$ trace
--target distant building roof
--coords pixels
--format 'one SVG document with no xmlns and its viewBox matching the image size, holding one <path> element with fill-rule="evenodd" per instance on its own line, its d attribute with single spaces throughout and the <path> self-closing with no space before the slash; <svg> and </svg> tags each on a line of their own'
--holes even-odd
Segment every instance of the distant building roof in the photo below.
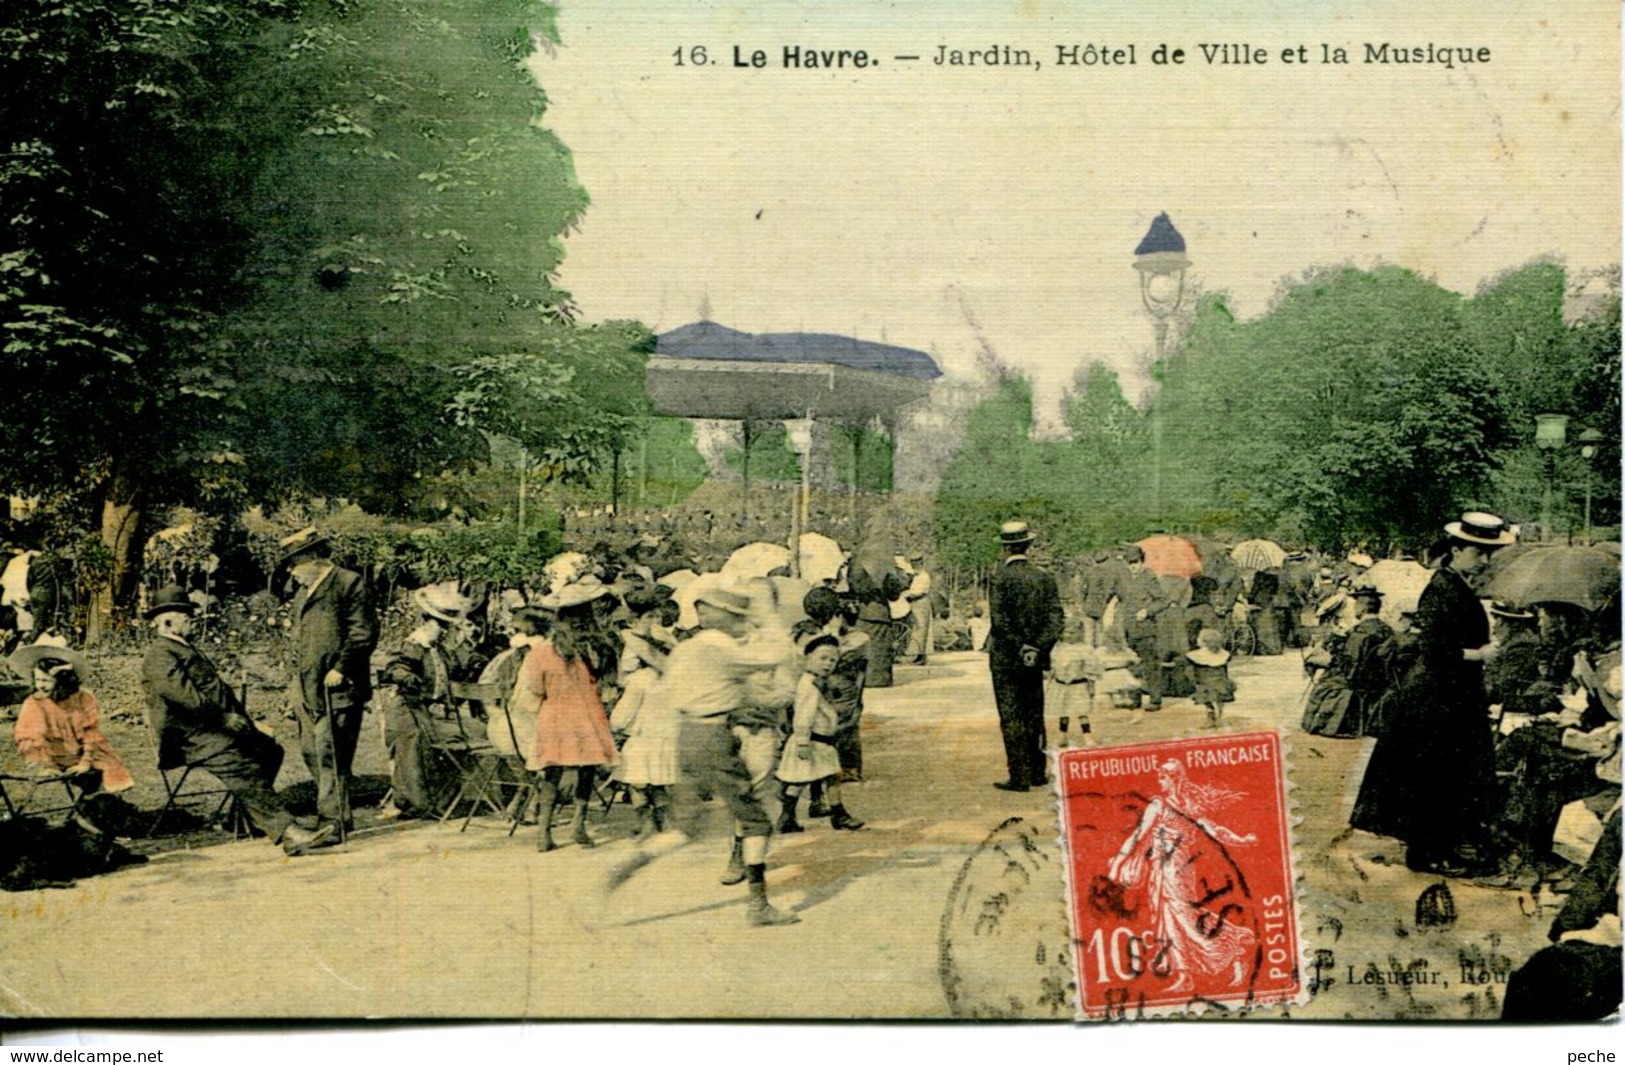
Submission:
<svg viewBox="0 0 1625 1065">
<path fill-rule="evenodd" d="M 931 356 L 922 351 L 832 334 L 798 333 L 751 334 L 704 321 L 680 327 L 657 337 L 655 355 L 678 358 L 777 363 L 821 363 L 930 381 L 941 376 L 941 371 Z"/>
<path fill-rule="evenodd" d="M 1137 256 L 1164 252 L 1185 253 L 1186 247 L 1184 239 L 1174 226 L 1167 213 L 1163 212 L 1156 216 L 1144 237 L 1133 253 Z"/>
</svg>

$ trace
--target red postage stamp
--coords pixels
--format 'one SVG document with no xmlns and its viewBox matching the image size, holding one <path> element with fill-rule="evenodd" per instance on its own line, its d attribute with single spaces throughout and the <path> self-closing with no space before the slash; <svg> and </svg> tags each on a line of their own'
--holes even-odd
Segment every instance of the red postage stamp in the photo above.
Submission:
<svg viewBox="0 0 1625 1065">
<path fill-rule="evenodd" d="M 1059 757 L 1063 838 L 1067 853 L 1069 903 L 1080 1015 L 1090 1018 L 1129 1018 L 1170 1013 L 1204 1003 L 1249 1006 L 1293 1001 L 1300 996 L 1299 935 L 1293 890 L 1284 768 L 1279 734 L 1265 732 L 1114 747 L 1065 750 Z"/>
</svg>

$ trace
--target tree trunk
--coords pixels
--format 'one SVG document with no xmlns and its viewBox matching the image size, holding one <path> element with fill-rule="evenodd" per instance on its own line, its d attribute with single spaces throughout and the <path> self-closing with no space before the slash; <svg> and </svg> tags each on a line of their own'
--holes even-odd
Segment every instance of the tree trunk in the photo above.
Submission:
<svg viewBox="0 0 1625 1065">
<path fill-rule="evenodd" d="M 528 473 L 530 462 L 528 450 L 521 446 L 518 476 L 517 519 L 517 541 L 522 542 L 525 536 L 527 523 L 527 499 Z"/>
<path fill-rule="evenodd" d="M 90 611 L 86 623 L 86 641 L 92 644 L 105 635 L 121 628 L 134 604 L 140 569 L 141 542 L 138 535 L 143 515 L 141 483 L 128 471 L 115 469 L 103 503 L 101 538 L 112 559 L 111 576 L 107 582 L 93 590 Z"/>
</svg>

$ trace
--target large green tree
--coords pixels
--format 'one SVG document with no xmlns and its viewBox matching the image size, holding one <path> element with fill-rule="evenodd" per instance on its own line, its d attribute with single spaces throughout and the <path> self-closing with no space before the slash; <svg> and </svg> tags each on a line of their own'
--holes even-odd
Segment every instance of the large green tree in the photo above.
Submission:
<svg viewBox="0 0 1625 1065">
<path fill-rule="evenodd" d="M 1117 375 L 1098 360 L 1081 369 L 1062 401 L 1063 415 L 1072 435 L 1066 440 L 1033 440 L 1032 382 L 1004 370 L 996 393 L 974 408 L 967 419 L 964 444 L 945 472 L 936 498 L 937 539 L 944 556 L 960 565 L 987 565 L 998 557 L 996 527 L 1009 519 L 1027 520 L 1042 530 L 1045 550 L 1061 558 L 1073 558 L 1146 534 L 1150 520 L 1149 443 L 1145 416 L 1124 397 Z"/>
<path fill-rule="evenodd" d="M 1553 503 L 1553 521 L 1559 530 L 1580 528 L 1587 485 L 1592 488 L 1594 524 L 1615 525 L 1619 518 L 1620 324 L 1617 276 L 1579 279 L 1608 293 L 1590 306 L 1571 306 L 1567 296 L 1576 283 L 1559 264 L 1541 261 L 1509 271 L 1485 283 L 1466 306 L 1465 320 L 1483 357 L 1499 376 L 1514 440 L 1495 479 L 1495 502 L 1524 517 L 1532 517 Z M 1569 447 L 1550 454 L 1531 447 L 1536 416 L 1549 413 L 1569 415 Z M 1581 456 L 1577 438 L 1587 429 L 1597 430 L 1603 437 L 1590 463 Z"/>
<path fill-rule="evenodd" d="M 1180 351 L 1168 363 L 1163 387 L 1154 400 L 1163 418 L 1167 496 L 1184 509 L 1170 514 L 1179 525 L 1219 520 L 1241 527 L 1331 545 L 1352 539 L 1381 541 L 1413 540 L 1436 528 L 1441 516 L 1483 499 L 1511 433 L 1499 376 L 1487 365 L 1464 319 L 1464 299 L 1404 269 L 1320 269 L 1285 287 L 1270 312 L 1250 322 L 1236 323 L 1218 300 L 1208 300 Z"/>
<path fill-rule="evenodd" d="M 641 395 L 641 339 L 634 332 L 577 330 L 569 296 L 554 284 L 564 232 L 577 223 L 587 204 L 564 146 L 541 125 L 547 98 L 521 64 L 536 40 L 552 38 L 552 8 L 519 0 L 355 0 L 316 8 L 273 29 L 256 61 L 236 84 L 233 106 L 245 122 L 269 121 L 285 140 L 254 181 L 259 221 L 241 273 L 252 298 L 234 324 L 235 382 L 249 407 L 282 412 L 279 426 L 251 418 L 241 426 L 249 447 L 276 459 L 257 468 L 262 494 L 294 487 L 348 495 L 384 511 L 403 508 L 420 473 L 484 456 L 479 431 L 490 427 L 456 399 L 509 359 L 527 363 L 515 376 L 550 385 L 525 423 L 537 459 L 574 473 L 624 436 L 631 411 L 615 397 Z M 329 402 L 307 403 L 311 392 L 329 394 Z"/>
<path fill-rule="evenodd" d="M 109 593 L 129 589 L 143 516 L 161 502 L 266 502 L 303 491 L 352 497 L 382 511 L 407 511 L 422 477 L 487 457 L 488 438 L 454 401 L 491 359 L 522 358 L 559 384 L 550 409 L 548 449 L 561 471 L 580 472 L 619 443 L 638 412 L 607 397 L 639 392 L 643 340 L 634 329 L 583 330 L 553 277 L 563 253 L 559 239 L 587 206 L 564 147 L 540 125 L 546 98 L 520 64 L 538 42 L 553 37 L 552 9 L 520 0 L 17 0 L 0 10 L 0 114 L 12 145 L 0 166 L 0 322 L 14 405 L 0 429 L 0 479 L 12 490 L 73 495 L 100 514 L 101 537 L 115 566 Z"/>
<path fill-rule="evenodd" d="M 0 334 L 11 403 L 0 425 L 0 478 L 14 492 L 69 495 L 100 516 L 100 535 L 111 558 L 125 564 L 139 539 L 141 501 L 173 489 L 209 450 L 203 429 L 225 414 L 209 366 L 220 320 L 237 295 L 233 283 L 252 220 L 245 181 L 266 158 L 262 138 L 218 117 L 218 93 L 248 61 L 262 28 L 293 13 L 281 0 L 226 0 L 209 4 L 151 0 L 17 0 L 0 8 L 0 114 L 9 145 L 0 168 Z"/>
<path fill-rule="evenodd" d="M 1179 345 L 1156 374 L 1161 386 L 1144 413 L 1128 404 L 1111 369 L 1097 362 L 1081 369 L 1063 405 L 1070 441 L 1033 441 L 1030 383 L 1005 372 L 997 392 L 967 418 L 964 446 L 945 472 L 937 501 L 938 543 L 949 558 L 967 564 L 991 562 L 995 547 L 985 531 L 1010 516 L 1041 522 L 1051 548 L 1064 555 L 1144 535 L 1154 523 L 1189 532 L 1276 536 L 1294 542 L 1418 545 L 1455 511 L 1486 506 L 1527 522 L 1538 515 L 1549 492 L 1558 529 L 1580 527 L 1589 486 L 1594 526 L 1611 526 L 1619 515 L 1620 331 L 1617 277 L 1588 279 L 1588 300 L 1576 300 L 1573 282 L 1557 264 L 1539 261 L 1491 280 L 1469 299 L 1403 269 L 1317 268 L 1284 284 L 1270 310 L 1252 321 L 1238 321 L 1218 293 L 1201 299 Z M 1536 413 L 1569 414 L 1571 446 L 1585 427 L 1604 435 L 1589 466 L 1575 445 L 1551 455 L 1532 446 Z M 1162 423 L 1162 506 L 1151 497 L 1151 417 Z"/>
</svg>

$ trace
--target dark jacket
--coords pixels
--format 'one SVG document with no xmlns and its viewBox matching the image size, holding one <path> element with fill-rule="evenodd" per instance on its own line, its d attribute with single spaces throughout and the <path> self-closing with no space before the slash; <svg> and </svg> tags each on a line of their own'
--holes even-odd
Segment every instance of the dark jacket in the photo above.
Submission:
<svg viewBox="0 0 1625 1065">
<path fill-rule="evenodd" d="M 1419 853 L 1439 855 L 1462 843 L 1480 843 L 1492 812 L 1495 790 L 1493 738 L 1481 662 L 1464 660 L 1462 651 L 1481 647 L 1490 640 L 1488 618 L 1465 578 L 1444 567 L 1435 573 L 1420 597 L 1415 621 L 1416 657 L 1403 680 L 1386 702 L 1381 734 L 1366 771 L 1351 822 L 1354 827 L 1403 839 Z"/>
<path fill-rule="evenodd" d="M 161 769 L 177 768 L 188 763 L 202 762 L 238 745 L 238 737 L 255 730 L 236 693 L 220 678 L 212 662 L 193 646 L 162 636 L 150 644 L 142 665 L 142 681 L 147 700 L 147 720 L 158 748 L 158 764 Z"/>
<path fill-rule="evenodd" d="M 1119 558 L 1114 557 L 1104 562 L 1095 563 L 1087 572 L 1084 583 L 1082 599 L 1082 610 L 1085 615 L 1096 620 L 1102 619 L 1111 598 L 1122 596 L 1122 589 L 1131 577 L 1128 565 Z"/>
<path fill-rule="evenodd" d="M 1544 650 L 1537 634 L 1527 631 L 1516 631 L 1503 643 L 1499 656 L 1485 667 L 1485 685 L 1488 702 L 1502 706 L 1505 713 L 1541 714 L 1562 709 L 1557 697 L 1559 687 L 1546 681 Z"/>
<path fill-rule="evenodd" d="M 1162 581 L 1148 569 L 1141 568 L 1137 571 L 1131 570 L 1128 579 L 1119 588 L 1121 619 L 1130 640 L 1155 639 L 1159 631 L 1159 616 L 1173 608 L 1173 604 Z M 1183 611 L 1177 611 L 1175 615 L 1183 625 Z M 1142 609 L 1147 615 L 1143 619 L 1136 617 Z"/>
<path fill-rule="evenodd" d="M 302 588 L 294 600 L 293 640 L 296 666 L 304 709 L 319 714 L 324 711 L 323 678 L 330 669 L 337 669 L 346 679 L 344 690 L 354 705 L 364 705 L 371 697 L 370 658 L 378 640 L 378 623 L 364 579 L 358 573 L 335 567 L 311 589 Z"/>
<path fill-rule="evenodd" d="M 1021 650 L 1025 645 L 1039 650 L 1037 668 L 1048 669 L 1050 651 L 1061 636 L 1066 622 L 1057 586 L 1053 577 L 1034 566 L 1023 556 L 1014 556 L 994 572 L 989 597 L 991 629 L 988 645 L 991 668 L 1021 667 Z"/>
</svg>

